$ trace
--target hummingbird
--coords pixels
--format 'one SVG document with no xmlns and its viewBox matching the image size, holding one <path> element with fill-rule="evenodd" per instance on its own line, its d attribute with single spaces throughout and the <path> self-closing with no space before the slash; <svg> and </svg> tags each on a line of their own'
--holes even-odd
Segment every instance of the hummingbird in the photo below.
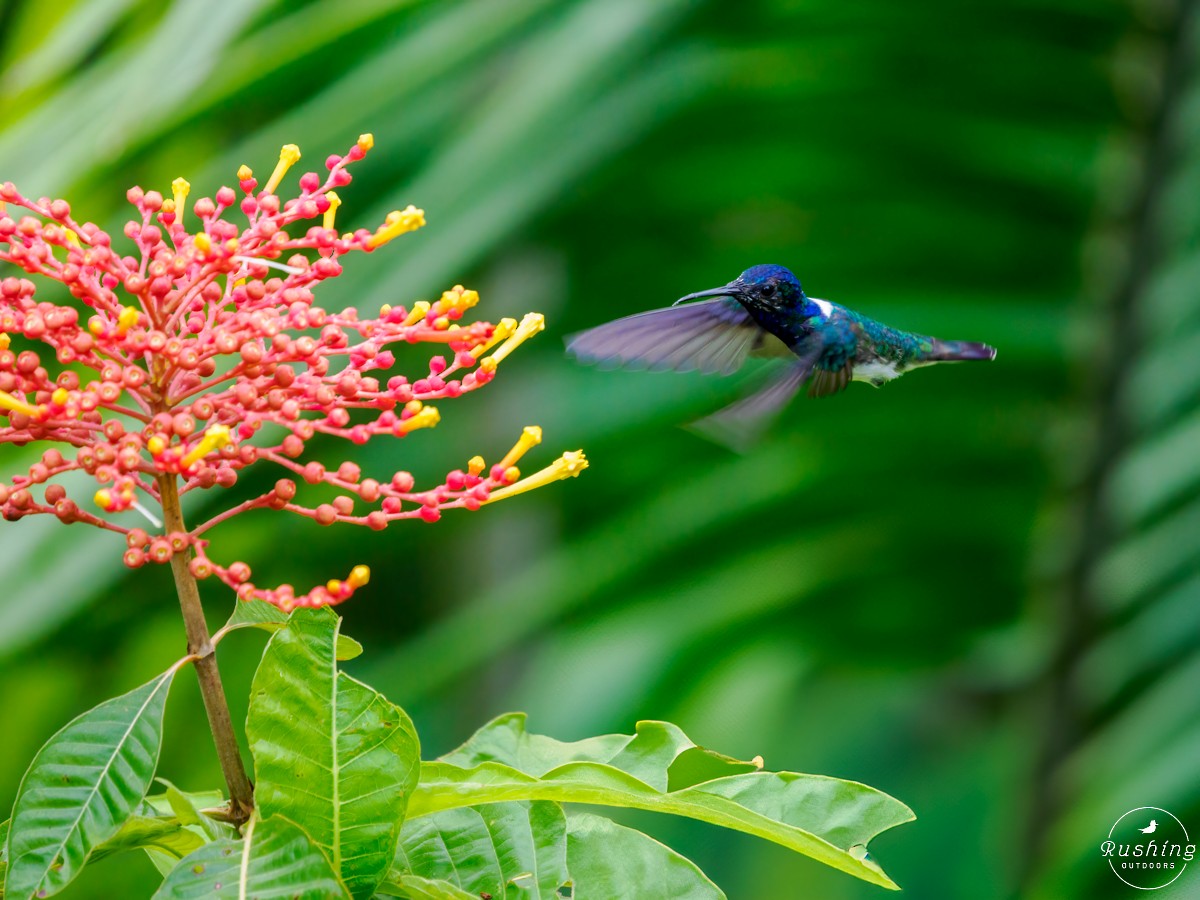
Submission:
<svg viewBox="0 0 1200 900">
<path fill-rule="evenodd" d="M 693 371 L 730 375 L 752 357 L 774 358 L 784 362 L 759 390 L 695 424 L 699 431 L 726 444 L 743 445 L 763 430 L 806 381 L 810 397 L 826 397 L 843 391 L 854 379 L 878 387 L 912 369 L 940 362 L 995 359 L 996 351 L 985 343 L 943 340 L 895 329 L 834 303 L 808 296 L 793 272 L 781 265 L 756 265 L 722 287 L 687 294 L 672 305 L 615 320 L 568 338 L 567 351 L 582 362 L 663 371 Z"/>
</svg>

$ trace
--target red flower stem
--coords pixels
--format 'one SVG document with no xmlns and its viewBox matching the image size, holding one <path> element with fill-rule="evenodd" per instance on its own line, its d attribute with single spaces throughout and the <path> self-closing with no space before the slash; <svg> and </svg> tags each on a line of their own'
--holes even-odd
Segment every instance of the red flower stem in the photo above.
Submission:
<svg viewBox="0 0 1200 900">
<path fill-rule="evenodd" d="M 245 501 L 218 514 L 192 530 L 191 534 L 196 537 L 210 529 L 219 523 L 251 509 L 259 508 L 269 505 L 270 493 Z"/>
<path fill-rule="evenodd" d="M 216 661 L 215 653 L 204 616 L 197 583 L 189 567 L 189 553 L 177 553 L 170 559 L 186 628 L 188 653 L 195 657 L 194 664 L 222 772 L 229 790 L 231 819 L 238 825 L 248 820 L 253 812 L 253 794 L 233 729 L 229 710 Z M 175 474 L 163 473 L 158 478 L 166 533 L 186 533 Z"/>
</svg>

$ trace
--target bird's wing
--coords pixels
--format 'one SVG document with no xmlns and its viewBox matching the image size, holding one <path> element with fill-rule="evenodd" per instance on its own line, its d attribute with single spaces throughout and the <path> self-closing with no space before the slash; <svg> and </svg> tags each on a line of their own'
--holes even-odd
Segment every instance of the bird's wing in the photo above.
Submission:
<svg viewBox="0 0 1200 900">
<path fill-rule="evenodd" d="M 744 450 L 757 440 L 812 373 L 817 353 L 813 352 L 775 371 L 761 389 L 722 409 L 688 426 L 711 440 L 739 451 Z"/>
<path fill-rule="evenodd" d="M 818 398 L 832 395 L 845 389 L 851 381 L 853 370 L 853 360 L 847 360 L 844 365 L 836 369 L 828 369 L 817 366 L 809 388 L 808 395 L 813 398 Z"/>
<path fill-rule="evenodd" d="M 728 297 L 709 300 L 640 313 L 610 322 L 569 337 L 566 350 L 581 361 L 611 367 L 647 368 L 653 371 L 699 371 L 727 375 L 740 368 L 749 355 L 775 355 L 780 351 L 789 352 L 782 342 L 759 327 L 737 301 Z"/>
<path fill-rule="evenodd" d="M 817 398 L 833 395 L 845 389 L 852 379 L 858 341 L 864 333 L 860 323 L 843 321 L 829 324 L 815 334 L 820 336 L 821 351 L 814 366 L 812 380 L 808 393 L 810 397 Z"/>
</svg>

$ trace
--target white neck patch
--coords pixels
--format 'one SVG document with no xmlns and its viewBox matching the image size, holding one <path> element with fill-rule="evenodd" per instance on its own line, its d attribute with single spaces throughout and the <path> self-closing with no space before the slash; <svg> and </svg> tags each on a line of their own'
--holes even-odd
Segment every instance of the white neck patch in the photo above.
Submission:
<svg viewBox="0 0 1200 900">
<path fill-rule="evenodd" d="M 832 304 L 828 301 L 810 297 L 809 299 L 819 308 L 823 317 L 827 318 L 831 317 L 832 311 Z"/>
</svg>

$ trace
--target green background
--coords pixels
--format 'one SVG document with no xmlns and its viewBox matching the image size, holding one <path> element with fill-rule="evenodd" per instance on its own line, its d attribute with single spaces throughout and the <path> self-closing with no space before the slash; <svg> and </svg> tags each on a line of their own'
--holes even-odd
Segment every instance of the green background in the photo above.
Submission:
<svg viewBox="0 0 1200 900">
<path fill-rule="evenodd" d="M 796 0 L 471 0 L 467 2 L 25 2 L 0 5 L 0 175 L 32 195 L 67 196 L 76 215 L 119 230 L 128 185 L 167 190 L 179 174 L 208 196 L 246 162 L 265 178 L 282 143 L 299 143 L 309 168 L 370 130 L 377 144 L 343 196 L 339 225 L 373 227 L 387 210 L 412 202 L 426 209 L 429 226 L 368 257 L 356 257 L 318 299 L 323 306 L 405 304 L 461 282 L 482 293 L 481 318 L 544 312 L 548 329 L 507 361 L 486 391 L 441 405 L 443 424 L 403 441 L 319 448 L 327 465 L 352 456 L 374 478 L 408 467 L 427 483 L 477 453 L 496 460 L 528 423 L 546 430 L 525 471 L 582 445 L 593 465 L 581 477 L 487 509 L 372 532 L 264 512 L 243 516 L 213 533 L 214 557 L 249 561 L 261 583 L 315 584 L 368 562 L 373 582 L 340 611 L 367 653 L 347 667 L 412 713 L 428 756 L 448 751 L 494 713 L 525 708 L 534 730 L 567 740 L 669 718 L 701 743 L 772 767 L 858 779 L 908 802 L 919 821 L 878 838 L 871 852 L 913 897 L 1036 898 L 1124 896 L 1098 852 L 1111 823 L 1132 806 L 1163 806 L 1200 831 L 1200 77 L 1200 21 L 1193 2 Z M 788 264 L 811 292 L 912 330 L 996 345 L 995 363 L 931 368 L 878 391 L 859 384 L 830 401 L 798 401 L 761 445 L 738 457 L 677 427 L 737 394 L 735 380 L 594 371 L 562 358 L 564 335 L 728 281 L 747 265 Z M 124 570 L 116 537 L 35 519 L 0 525 L 0 802 L 8 804 L 36 747 L 75 713 L 149 679 L 182 653 L 183 637 L 167 569 Z M 878 898 L 879 890 L 753 839 L 649 816 L 632 820 L 693 858 L 733 897 Z M 170 702 L 161 774 L 189 791 L 214 787 L 219 777 L 194 684 L 181 677 Z M 142 896 L 155 882 L 150 863 L 124 856 L 102 862 L 62 896 Z M 241 719 L 262 636 L 234 634 L 220 654 L 236 721 Z M 213 623 L 226 618 L 232 598 L 216 584 L 204 588 Z M 0 466 L 16 472 L 36 448 L 2 448 Z M 1193 896 L 1200 875 L 1190 870 L 1161 897 Z M 401 357 L 397 370 L 423 375 L 420 350 Z M 264 470 L 237 487 L 239 495 L 278 476 Z"/>
</svg>

